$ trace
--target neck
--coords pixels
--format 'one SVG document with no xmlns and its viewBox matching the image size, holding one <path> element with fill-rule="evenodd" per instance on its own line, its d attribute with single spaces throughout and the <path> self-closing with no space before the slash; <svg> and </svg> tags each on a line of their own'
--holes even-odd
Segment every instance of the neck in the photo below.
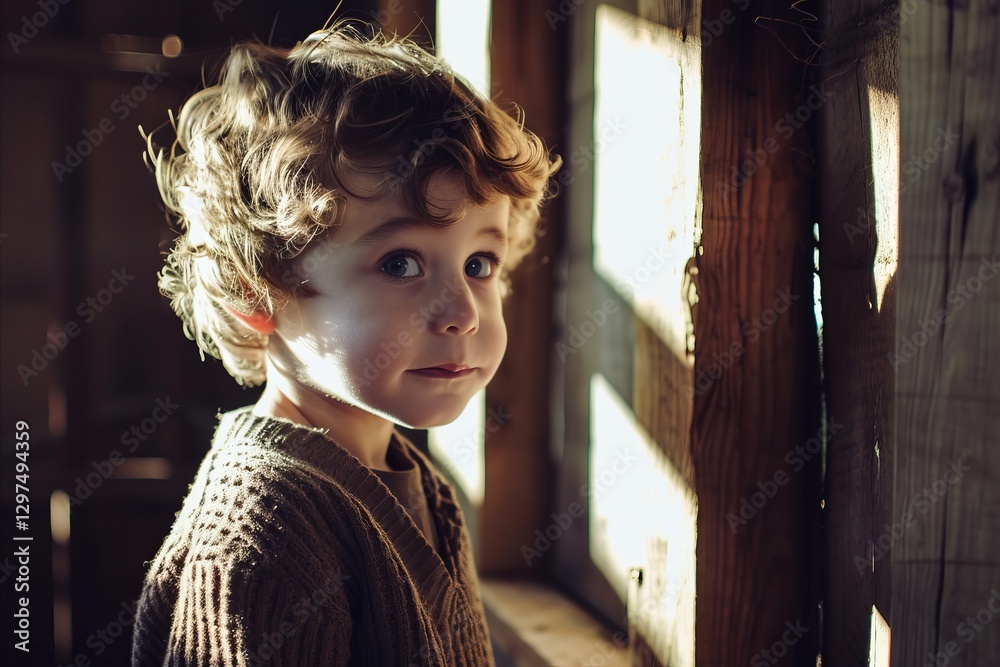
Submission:
<svg viewBox="0 0 1000 667">
<path fill-rule="evenodd" d="M 320 395 L 298 386 L 282 386 L 269 380 L 260 398 L 253 409 L 253 414 L 278 417 L 309 427 L 325 429 L 333 440 L 360 460 L 363 465 L 374 470 L 391 470 L 386 458 L 393 427 L 392 422 L 357 407 L 329 397 Z"/>
</svg>

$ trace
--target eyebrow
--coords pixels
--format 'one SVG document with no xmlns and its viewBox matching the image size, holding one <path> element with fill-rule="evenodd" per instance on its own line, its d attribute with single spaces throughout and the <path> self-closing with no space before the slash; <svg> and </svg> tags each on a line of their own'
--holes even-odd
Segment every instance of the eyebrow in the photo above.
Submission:
<svg viewBox="0 0 1000 667">
<path fill-rule="evenodd" d="M 364 234 L 355 241 L 353 245 L 370 245 L 385 240 L 406 229 L 423 225 L 424 224 L 415 218 L 402 216 L 398 216 L 389 219 L 374 229 Z"/>
<path fill-rule="evenodd" d="M 424 227 L 429 225 L 416 218 L 404 216 L 398 216 L 391 218 L 374 229 L 360 236 L 353 244 L 362 246 L 371 245 L 389 239 L 401 231 L 414 227 Z M 492 226 L 479 231 L 476 238 L 486 236 L 496 240 L 501 243 L 507 243 L 507 235 L 500 227 Z"/>
</svg>

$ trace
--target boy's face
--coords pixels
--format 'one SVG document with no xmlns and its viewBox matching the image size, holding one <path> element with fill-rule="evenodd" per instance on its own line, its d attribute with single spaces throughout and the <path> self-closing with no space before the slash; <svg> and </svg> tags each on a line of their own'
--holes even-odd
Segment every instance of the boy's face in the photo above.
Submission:
<svg viewBox="0 0 1000 667">
<path fill-rule="evenodd" d="M 341 225 L 326 239 L 312 243 L 296 262 L 297 270 L 315 294 L 296 299 L 275 314 L 275 330 L 268 347 L 273 369 L 282 375 L 282 381 L 417 429 L 452 422 L 494 375 L 505 352 L 507 337 L 501 306 L 499 266 L 507 254 L 509 199 L 504 196 L 481 208 L 470 204 L 463 218 L 448 226 L 433 227 L 414 219 L 395 194 L 367 202 L 350 199 Z M 427 191 L 431 206 L 449 210 L 466 201 L 465 189 L 457 180 L 435 175 Z"/>
</svg>

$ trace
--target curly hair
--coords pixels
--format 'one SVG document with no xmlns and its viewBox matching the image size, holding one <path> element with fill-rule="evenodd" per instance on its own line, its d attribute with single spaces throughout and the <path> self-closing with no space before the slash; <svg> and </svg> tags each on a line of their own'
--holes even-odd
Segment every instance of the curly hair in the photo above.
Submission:
<svg viewBox="0 0 1000 667">
<path fill-rule="evenodd" d="M 217 84 L 197 92 L 184 104 L 175 123 L 176 139 L 169 152 L 154 149 L 151 137 L 147 137 L 147 151 L 162 200 L 180 231 L 159 277 L 159 287 L 181 319 L 187 336 L 196 341 L 202 353 L 218 357 L 238 382 L 252 386 L 264 382 L 267 337 L 250 330 L 228 311 L 273 313 L 287 298 L 309 295 L 306 285 L 295 277 L 293 261 L 309 242 L 340 223 L 348 195 L 365 199 L 395 193 L 412 213 L 432 225 L 453 224 L 461 212 L 429 211 L 426 185 L 435 174 L 461 175 L 470 201 L 481 206 L 502 195 L 511 198 L 510 249 L 503 271 L 511 270 L 533 249 L 540 209 L 561 159 L 551 155 L 538 137 L 524 128 L 521 109 L 516 120 L 479 95 L 443 61 L 406 38 L 369 37 L 343 22 L 315 33 L 289 50 L 248 41 L 234 46 L 222 66 Z M 364 196 L 348 189 L 352 173 L 376 177 L 376 188 Z"/>
</svg>

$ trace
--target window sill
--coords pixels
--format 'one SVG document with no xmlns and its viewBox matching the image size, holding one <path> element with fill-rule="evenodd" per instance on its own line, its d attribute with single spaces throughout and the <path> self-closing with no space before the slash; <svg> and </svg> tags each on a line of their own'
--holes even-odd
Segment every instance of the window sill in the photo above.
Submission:
<svg viewBox="0 0 1000 667">
<path fill-rule="evenodd" d="M 498 665 L 508 664 L 514 667 L 572 667 L 595 665 L 610 667 L 630 667 L 629 649 L 615 645 L 611 634 L 595 619 L 553 588 L 532 582 L 485 579 L 480 582 L 483 601 L 491 634 L 498 656 Z"/>
</svg>

